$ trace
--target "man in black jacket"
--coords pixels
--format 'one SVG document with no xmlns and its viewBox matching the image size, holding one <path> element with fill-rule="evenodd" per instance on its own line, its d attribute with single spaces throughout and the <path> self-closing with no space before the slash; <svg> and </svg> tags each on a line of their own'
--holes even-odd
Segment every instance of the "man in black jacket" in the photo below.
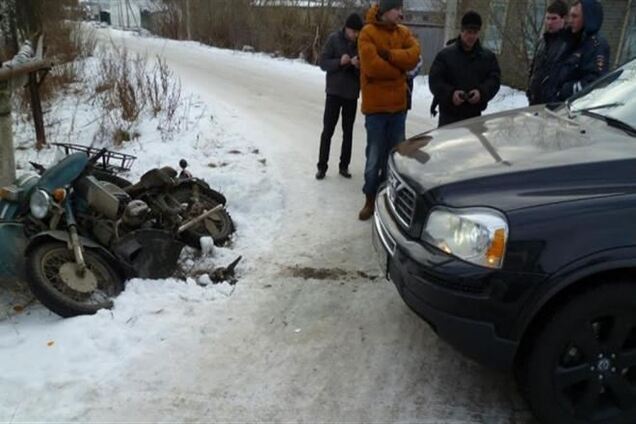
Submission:
<svg viewBox="0 0 636 424">
<path fill-rule="evenodd" d="M 596 0 L 579 0 L 574 3 L 570 10 L 570 25 L 571 49 L 569 54 L 564 59 L 559 71 L 558 100 L 565 100 L 583 89 L 609 71 L 610 49 L 607 41 L 599 32 L 603 22 L 603 8 L 600 2 Z"/>
<path fill-rule="evenodd" d="M 557 102 L 559 65 L 568 52 L 569 47 L 567 30 L 565 28 L 565 19 L 569 10 L 568 6 L 563 0 L 557 0 L 548 6 L 545 17 L 545 31 L 536 49 L 530 71 L 527 95 L 530 105 Z"/>
<path fill-rule="evenodd" d="M 455 43 L 445 48 L 437 54 L 432 65 L 429 76 L 429 87 L 440 106 L 439 126 L 447 125 L 459 121 L 473 117 L 480 116 L 482 111 L 486 109 L 488 103 L 500 89 L 500 69 L 495 55 L 489 50 L 480 45 L 479 38 L 482 22 L 480 15 L 473 11 L 469 11 L 462 18 L 460 35 Z"/>
<path fill-rule="evenodd" d="M 344 28 L 331 34 L 328 38 L 320 58 L 321 69 L 327 72 L 326 77 L 326 101 L 324 113 L 319 155 L 317 167 L 316 179 L 320 180 L 324 178 L 328 167 L 329 154 L 331 142 L 341 111 L 342 111 L 342 119 L 343 139 L 339 167 L 339 174 L 346 178 L 351 178 L 348 168 L 351 158 L 353 128 L 357 109 L 357 100 L 359 96 L 360 86 L 359 62 L 356 43 L 359 32 L 363 26 L 362 18 L 358 14 L 354 13 L 347 18 Z"/>
</svg>

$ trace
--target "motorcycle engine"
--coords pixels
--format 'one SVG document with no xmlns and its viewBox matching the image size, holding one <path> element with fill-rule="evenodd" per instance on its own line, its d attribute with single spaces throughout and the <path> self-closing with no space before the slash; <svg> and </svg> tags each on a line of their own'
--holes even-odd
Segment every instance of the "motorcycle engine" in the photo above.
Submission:
<svg viewBox="0 0 636 424">
<path fill-rule="evenodd" d="M 91 209 L 102 214 L 109 219 L 114 220 L 118 218 L 122 208 L 129 201 L 129 196 L 123 190 L 111 183 L 102 181 L 98 181 L 95 177 L 91 176 L 81 178 L 77 183 L 76 188 L 80 198 L 85 199 Z"/>
<path fill-rule="evenodd" d="M 140 200 L 131 200 L 127 205 L 125 209 L 122 217 L 122 221 L 126 226 L 135 228 L 139 227 L 146 221 L 148 216 L 150 212 L 150 208 L 144 201 Z"/>
</svg>

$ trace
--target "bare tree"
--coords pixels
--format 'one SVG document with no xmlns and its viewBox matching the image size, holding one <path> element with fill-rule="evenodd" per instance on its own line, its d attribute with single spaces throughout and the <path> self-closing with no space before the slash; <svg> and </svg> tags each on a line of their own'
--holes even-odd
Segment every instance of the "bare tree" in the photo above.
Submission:
<svg viewBox="0 0 636 424">
<path fill-rule="evenodd" d="M 526 88 L 528 71 L 543 29 L 543 19 L 548 0 L 517 0 L 513 1 L 491 0 L 489 6 L 488 15 L 488 28 L 486 34 L 492 38 L 484 40 L 492 47 L 496 45 L 501 59 L 500 63 L 507 78 L 507 83 L 520 88 Z M 505 13 L 501 13 L 501 6 L 505 6 Z"/>
<path fill-rule="evenodd" d="M 259 51 L 276 52 L 289 57 L 303 56 L 309 62 L 316 62 L 323 44 L 328 34 L 342 25 L 347 13 L 370 5 L 370 0 L 225 0 L 163 0 L 163 8 L 161 16 L 160 34 L 171 38 L 183 38 L 189 33 L 193 39 L 211 45 L 227 48 L 239 49 L 248 44 Z"/>
<path fill-rule="evenodd" d="M 5 61 L 12 57 L 18 50 L 18 44 L 16 20 L 16 15 L 15 0 L 7 0 L 0 2 L 0 62 Z"/>
</svg>

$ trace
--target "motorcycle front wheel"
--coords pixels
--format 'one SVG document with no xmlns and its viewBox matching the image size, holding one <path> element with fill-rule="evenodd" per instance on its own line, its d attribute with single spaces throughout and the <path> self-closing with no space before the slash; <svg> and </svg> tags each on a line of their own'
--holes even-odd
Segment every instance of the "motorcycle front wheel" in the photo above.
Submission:
<svg viewBox="0 0 636 424">
<path fill-rule="evenodd" d="M 234 230 L 234 225 L 230 216 L 226 209 L 222 208 L 206 219 L 180 234 L 183 241 L 191 247 L 200 248 L 200 237 L 212 237 L 215 245 L 222 246 L 226 244 Z M 198 193 L 198 201 L 194 201 L 191 187 L 181 187 L 170 194 L 181 204 L 187 204 L 187 206 L 184 218 L 188 220 L 195 218 L 206 211 L 216 207 L 219 203 L 204 193 Z"/>
<path fill-rule="evenodd" d="M 63 317 L 69 317 L 94 314 L 100 309 L 113 307 L 112 298 L 118 295 L 123 289 L 123 281 L 118 272 L 98 252 L 88 249 L 84 249 L 84 258 L 87 268 L 83 273 L 78 272 L 78 268 L 72 251 L 63 242 L 54 241 L 44 243 L 34 248 L 26 258 L 27 281 L 35 297 L 50 310 Z"/>
</svg>

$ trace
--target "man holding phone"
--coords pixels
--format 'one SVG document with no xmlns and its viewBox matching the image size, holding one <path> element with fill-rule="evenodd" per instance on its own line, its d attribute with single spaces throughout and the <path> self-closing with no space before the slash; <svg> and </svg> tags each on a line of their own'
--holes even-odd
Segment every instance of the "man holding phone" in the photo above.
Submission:
<svg viewBox="0 0 636 424">
<path fill-rule="evenodd" d="M 326 71 L 326 100 L 323 118 L 323 129 L 320 140 L 319 159 L 317 165 L 316 179 L 321 180 L 325 177 L 328 166 L 331 142 L 340 114 L 342 115 L 343 138 L 339 166 L 339 174 L 346 178 L 351 178 L 348 168 L 351 160 L 352 150 L 352 135 L 357 109 L 357 104 L 360 91 L 360 63 L 357 50 L 357 40 L 359 33 L 363 26 L 363 20 L 357 13 L 353 13 L 347 18 L 343 28 L 331 34 L 327 40 L 320 58 L 320 65 L 322 70 Z"/>
<path fill-rule="evenodd" d="M 457 41 L 440 51 L 435 58 L 429 74 L 429 88 L 439 103 L 440 110 L 439 127 L 470 118 L 480 116 L 482 111 L 486 109 L 488 102 L 499 92 L 501 72 L 495 54 L 482 46 L 479 41 L 479 36 L 482 24 L 481 16 L 477 12 L 469 11 L 462 17 L 460 34 Z"/>
</svg>

